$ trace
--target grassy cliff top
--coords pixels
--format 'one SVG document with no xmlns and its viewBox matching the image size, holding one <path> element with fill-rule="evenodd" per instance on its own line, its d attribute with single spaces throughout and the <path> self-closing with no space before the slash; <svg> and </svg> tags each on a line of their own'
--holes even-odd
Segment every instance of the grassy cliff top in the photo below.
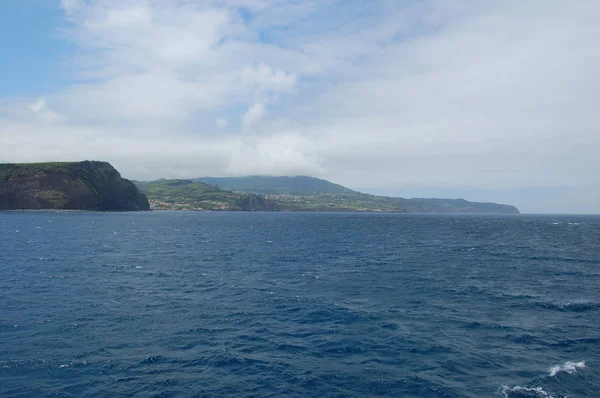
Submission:
<svg viewBox="0 0 600 398">
<path fill-rule="evenodd" d="M 131 181 L 122 178 L 119 172 L 107 162 L 86 160 L 77 162 L 56 162 L 0 164 L 0 209 L 62 209 L 108 211 L 128 211 L 149 210 L 149 204 L 147 199 L 136 187 Z"/>
<path fill-rule="evenodd" d="M 40 173 L 53 174 L 65 174 L 72 175 L 82 171 L 93 171 L 97 174 L 103 174 L 120 175 L 114 167 L 107 162 L 99 161 L 87 161 L 63 162 L 20 163 L 6 163 L 0 164 L 0 181 L 4 181 L 11 177 L 25 177 L 34 176 Z"/>
</svg>

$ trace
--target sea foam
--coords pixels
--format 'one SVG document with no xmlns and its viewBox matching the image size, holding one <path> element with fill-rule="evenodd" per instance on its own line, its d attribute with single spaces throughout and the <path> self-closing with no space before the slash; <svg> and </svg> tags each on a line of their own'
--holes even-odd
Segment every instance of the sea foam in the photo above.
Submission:
<svg viewBox="0 0 600 398">
<path fill-rule="evenodd" d="M 504 397 L 509 398 L 517 397 L 546 398 L 554 398 L 554 396 L 546 391 L 541 387 L 530 387 L 515 386 L 513 387 L 503 386 L 499 389 L 499 393 L 503 394 Z"/>
<path fill-rule="evenodd" d="M 585 362 L 583 361 L 577 362 L 567 361 L 560 365 L 556 365 L 552 366 L 549 370 L 549 376 L 552 377 L 556 376 L 560 372 L 566 372 L 570 374 L 577 372 L 577 369 L 585 368 Z"/>
</svg>

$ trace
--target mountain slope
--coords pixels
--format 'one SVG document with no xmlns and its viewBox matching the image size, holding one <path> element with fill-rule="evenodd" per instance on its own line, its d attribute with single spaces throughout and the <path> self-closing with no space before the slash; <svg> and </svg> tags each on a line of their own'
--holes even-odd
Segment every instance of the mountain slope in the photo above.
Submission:
<svg viewBox="0 0 600 398">
<path fill-rule="evenodd" d="M 277 194 L 307 195 L 324 194 L 349 194 L 355 192 L 343 186 L 321 179 L 305 176 L 248 176 L 246 177 L 205 177 L 190 179 L 196 182 L 203 182 L 226 190 L 242 192 L 248 192 L 266 195 Z"/>
<path fill-rule="evenodd" d="M 136 182 L 137 187 L 148 196 L 153 209 L 192 210 L 229 210 L 252 211 L 258 210 L 269 211 L 275 211 L 279 210 L 278 206 L 273 202 L 259 195 L 230 192 L 204 183 L 187 180 L 173 180 L 161 179 L 156 181 L 144 182 Z"/>
<path fill-rule="evenodd" d="M 463 199 L 435 199 L 415 198 L 409 199 L 365 194 L 325 180 L 304 176 L 290 177 L 250 176 L 248 177 L 233 177 L 215 178 L 207 177 L 197 178 L 192 180 L 216 185 L 222 188 L 237 192 L 260 194 L 275 202 L 281 210 L 294 211 L 372 211 L 395 212 L 448 213 L 490 213 L 513 214 L 519 213 L 518 209 L 513 206 L 491 203 L 470 202 Z"/>
<path fill-rule="evenodd" d="M 107 162 L 89 161 L 77 162 L 32 163 L 20 164 L 0 164 L 0 210 L 41 209 L 89 210 L 98 211 L 134 211 L 150 209 L 147 198 L 141 193 L 131 181 L 122 178 L 117 170 Z"/>
</svg>

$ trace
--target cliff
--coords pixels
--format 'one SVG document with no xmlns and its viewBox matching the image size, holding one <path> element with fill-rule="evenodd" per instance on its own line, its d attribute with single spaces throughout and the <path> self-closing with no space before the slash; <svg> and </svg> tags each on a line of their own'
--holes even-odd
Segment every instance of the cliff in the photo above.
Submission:
<svg viewBox="0 0 600 398">
<path fill-rule="evenodd" d="M 131 211 L 150 210 L 148 200 L 131 181 L 122 178 L 117 170 L 107 162 L 89 161 L 76 162 L 5 164 L 0 164 L 0 210 L 43 209 L 85 210 L 96 211 Z"/>
</svg>

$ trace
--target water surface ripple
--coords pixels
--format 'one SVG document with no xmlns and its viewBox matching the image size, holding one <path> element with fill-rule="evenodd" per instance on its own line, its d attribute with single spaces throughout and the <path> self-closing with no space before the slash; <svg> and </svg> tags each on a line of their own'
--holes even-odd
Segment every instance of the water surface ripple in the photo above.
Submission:
<svg viewBox="0 0 600 398">
<path fill-rule="evenodd" d="M 448 215 L 170 212 L 135 213 L 38 213 L 0 213 L 0 397 L 88 397 L 141 396 L 174 397 L 304 397 L 400 396 L 405 397 L 599 397 L 600 386 L 600 216 L 482 216 Z"/>
</svg>

